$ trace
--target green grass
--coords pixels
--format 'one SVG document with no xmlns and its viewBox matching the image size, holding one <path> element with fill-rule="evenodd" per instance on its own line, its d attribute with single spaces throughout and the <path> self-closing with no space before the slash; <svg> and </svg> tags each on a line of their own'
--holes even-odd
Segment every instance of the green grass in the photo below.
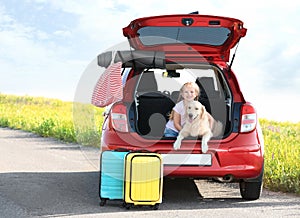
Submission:
<svg viewBox="0 0 300 218">
<path fill-rule="evenodd" d="M 26 96 L 17 96 L 0 94 L 0 126 L 16 129 L 20 129 L 36 133 L 45 137 L 53 137 L 68 142 L 74 142 L 86 145 L 100 147 L 102 116 L 102 110 L 89 104 L 83 104 L 68 102 L 64 102 L 60 100 Z M 278 122 L 261 119 L 260 123 L 263 131 L 265 143 L 265 163 L 264 186 L 270 190 L 287 192 L 300 194 L 300 123 Z"/>
<path fill-rule="evenodd" d="M 93 146 L 100 146 L 100 142 L 101 132 L 100 123 L 102 123 L 102 110 L 89 104 L 84 104 L 68 102 L 64 102 L 56 99 L 50 99 L 39 97 L 21 96 L 17 96 L 0 94 L 0 126 L 5 127 L 9 127 L 15 129 L 20 129 L 38 134 L 45 137 L 53 137 L 66 142 L 73 142 Z"/>
<path fill-rule="evenodd" d="M 265 164 L 264 185 L 268 188 L 275 191 L 291 192 L 292 193 L 300 194 L 300 127 L 300 123 L 281 122 L 269 121 L 261 118 L 260 122 L 263 131 L 265 144 Z"/>
</svg>

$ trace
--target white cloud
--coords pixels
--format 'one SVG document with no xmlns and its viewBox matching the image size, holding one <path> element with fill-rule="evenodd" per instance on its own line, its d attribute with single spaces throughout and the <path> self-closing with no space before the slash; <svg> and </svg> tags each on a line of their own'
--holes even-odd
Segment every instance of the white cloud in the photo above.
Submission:
<svg viewBox="0 0 300 218">
<path fill-rule="evenodd" d="M 122 28 L 128 25 L 131 20 L 141 17 L 166 14 L 182 14 L 197 11 L 202 14 L 225 16 L 241 19 L 248 30 L 246 37 L 242 39 L 233 65 L 233 69 L 237 76 L 246 99 L 258 105 L 262 117 L 271 117 L 275 119 L 278 112 L 274 109 L 274 116 L 270 111 L 276 104 L 276 99 L 288 99 L 285 110 L 291 110 L 287 114 L 296 113 L 293 108 L 295 99 L 299 99 L 300 73 L 298 66 L 300 59 L 300 25 L 298 24 L 300 3 L 289 0 L 285 1 L 274 0 L 272 3 L 261 1 L 242 2 L 237 0 L 219 1 L 201 1 L 195 0 L 185 1 L 157 0 L 147 1 L 133 0 L 129 2 L 124 0 L 73 0 L 27 0 L 19 4 L 20 7 L 34 8 L 38 10 L 40 14 L 22 10 L 33 18 L 28 21 L 17 19 L 20 14 L 11 14 L 4 6 L 0 7 L 0 92 L 18 92 L 26 94 L 37 92 L 48 96 L 52 93 L 57 97 L 61 93 L 71 96 L 74 92 L 78 80 L 88 63 L 103 51 L 112 46 L 126 40 L 122 33 Z M 56 15 L 62 19 L 58 20 L 54 19 Z M 46 20 L 37 24 L 41 18 Z M 48 16 L 40 16 L 49 12 Z"/>
<path fill-rule="evenodd" d="M 87 62 L 83 63 L 83 61 L 70 60 L 64 57 L 68 55 L 70 51 L 65 47 L 48 40 L 50 36 L 46 33 L 31 26 L 27 26 L 18 22 L 12 17 L 5 12 L 2 7 L 0 14 L 1 19 L 0 23 L 1 27 L 0 42 L 0 61 L 1 65 L 0 84 L 0 92 L 16 94 L 45 95 L 55 97 L 66 98 L 66 96 L 71 97 L 70 93 L 65 96 L 61 93 L 68 92 L 74 94 L 77 82 Z M 61 89 L 56 91 L 57 88 Z"/>
<path fill-rule="evenodd" d="M 70 37 L 71 36 L 71 32 L 67 30 L 57 30 L 56 32 L 55 30 L 53 34 L 58 36 L 65 37 Z"/>
</svg>

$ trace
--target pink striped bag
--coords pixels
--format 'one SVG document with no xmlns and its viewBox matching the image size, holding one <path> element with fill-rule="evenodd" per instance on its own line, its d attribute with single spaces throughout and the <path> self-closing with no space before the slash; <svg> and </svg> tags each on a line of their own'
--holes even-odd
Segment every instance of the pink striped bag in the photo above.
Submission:
<svg viewBox="0 0 300 218">
<path fill-rule="evenodd" d="M 122 100 L 123 96 L 123 91 L 121 73 L 122 62 L 113 63 L 114 60 L 112 60 L 112 64 L 105 71 L 100 77 L 97 82 L 94 89 L 91 102 L 94 105 L 98 107 L 103 107 L 107 106 L 112 103 Z"/>
</svg>

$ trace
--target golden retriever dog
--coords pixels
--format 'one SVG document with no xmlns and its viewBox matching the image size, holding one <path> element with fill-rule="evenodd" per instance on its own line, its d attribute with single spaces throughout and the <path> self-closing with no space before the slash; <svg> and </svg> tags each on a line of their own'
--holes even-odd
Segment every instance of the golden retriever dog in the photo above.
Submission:
<svg viewBox="0 0 300 218">
<path fill-rule="evenodd" d="M 191 136 L 195 137 L 202 136 L 202 141 L 201 148 L 203 153 L 206 153 L 208 150 L 208 141 L 214 136 L 220 136 L 223 132 L 223 124 L 219 121 L 214 120 L 211 115 L 207 112 L 205 108 L 200 102 L 196 101 L 190 101 L 186 106 L 186 111 L 185 115 L 186 117 L 186 121 L 183 127 L 179 133 L 176 141 L 174 142 L 173 147 L 176 150 L 180 149 L 182 140 L 186 137 Z"/>
</svg>

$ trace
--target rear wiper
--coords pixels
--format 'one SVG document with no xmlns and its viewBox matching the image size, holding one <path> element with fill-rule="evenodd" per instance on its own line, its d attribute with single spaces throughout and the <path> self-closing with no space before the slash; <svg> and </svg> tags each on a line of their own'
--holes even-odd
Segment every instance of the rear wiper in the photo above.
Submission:
<svg viewBox="0 0 300 218">
<path fill-rule="evenodd" d="M 178 28 L 176 38 L 176 42 L 178 42 L 179 32 L 180 32 L 180 28 Z"/>
</svg>

